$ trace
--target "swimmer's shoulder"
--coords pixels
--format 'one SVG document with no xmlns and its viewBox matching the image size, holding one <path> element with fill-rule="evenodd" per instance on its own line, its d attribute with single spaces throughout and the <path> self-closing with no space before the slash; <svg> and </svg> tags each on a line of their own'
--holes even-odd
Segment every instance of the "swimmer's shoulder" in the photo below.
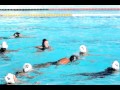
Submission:
<svg viewBox="0 0 120 90">
<path fill-rule="evenodd" d="M 109 68 L 105 69 L 105 71 L 114 71 L 116 70 L 111 67 L 107 67 Z"/>
</svg>

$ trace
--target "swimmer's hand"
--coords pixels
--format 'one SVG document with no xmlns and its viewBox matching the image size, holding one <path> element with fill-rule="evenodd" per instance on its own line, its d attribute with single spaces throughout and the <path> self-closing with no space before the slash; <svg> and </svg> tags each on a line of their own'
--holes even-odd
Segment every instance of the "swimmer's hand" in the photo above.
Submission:
<svg viewBox="0 0 120 90">
<path fill-rule="evenodd" d="M 48 49 L 49 51 L 53 50 L 53 49 L 50 45 Z"/>
<path fill-rule="evenodd" d="M 10 36 L 10 38 L 15 38 L 15 36 Z"/>
<path fill-rule="evenodd" d="M 34 71 L 33 72 L 33 73 L 41 75 L 42 74 L 44 74 L 42 72 Z"/>
<path fill-rule="evenodd" d="M 36 38 L 33 36 L 21 36 L 21 38 Z"/>
</svg>

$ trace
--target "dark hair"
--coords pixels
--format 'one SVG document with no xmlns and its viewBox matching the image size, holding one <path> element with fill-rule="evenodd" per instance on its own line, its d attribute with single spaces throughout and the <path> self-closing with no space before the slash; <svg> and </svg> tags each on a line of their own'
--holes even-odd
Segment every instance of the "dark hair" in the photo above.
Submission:
<svg viewBox="0 0 120 90">
<path fill-rule="evenodd" d="M 109 67 L 106 69 L 104 70 L 108 72 L 109 72 L 109 73 L 117 70 L 113 69 L 115 68 Z"/>
<path fill-rule="evenodd" d="M 44 42 L 48 40 L 47 39 L 43 39 L 42 44 L 43 47 L 45 47 Z"/>
<path fill-rule="evenodd" d="M 25 72 L 24 68 L 23 71 L 24 72 Z"/>
<path fill-rule="evenodd" d="M 6 48 L 2 48 L 1 47 L 0 52 L 5 52 L 6 50 Z"/>
<path fill-rule="evenodd" d="M 16 37 L 19 37 L 20 33 L 18 32 L 14 33 L 15 38 Z M 15 36 L 16 35 L 18 36 Z"/>
<path fill-rule="evenodd" d="M 79 58 L 77 56 L 73 55 L 69 58 L 71 62 L 77 60 Z"/>
</svg>

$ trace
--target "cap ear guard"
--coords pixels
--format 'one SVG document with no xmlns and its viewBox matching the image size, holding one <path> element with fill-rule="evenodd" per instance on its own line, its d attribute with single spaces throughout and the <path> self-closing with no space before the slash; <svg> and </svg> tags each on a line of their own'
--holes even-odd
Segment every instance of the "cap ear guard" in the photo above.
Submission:
<svg viewBox="0 0 120 90">
<path fill-rule="evenodd" d="M 5 76 L 5 80 L 7 83 L 11 83 L 11 84 L 15 83 L 14 76 L 14 74 L 9 73 Z"/>
<path fill-rule="evenodd" d="M 87 52 L 87 49 L 85 45 L 81 45 L 80 48 L 80 52 L 85 52 L 83 53 Z"/>
<path fill-rule="evenodd" d="M 116 70 L 119 70 L 119 62 L 117 60 L 112 63 L 112 68 Z"/>
<path fill-rule="evenodd" d="M 28 63 L 25 63 L 23 66 L 23 68 L 24 72 L 28 72 L 32 70 L 32 65 Z"/>
</svg>

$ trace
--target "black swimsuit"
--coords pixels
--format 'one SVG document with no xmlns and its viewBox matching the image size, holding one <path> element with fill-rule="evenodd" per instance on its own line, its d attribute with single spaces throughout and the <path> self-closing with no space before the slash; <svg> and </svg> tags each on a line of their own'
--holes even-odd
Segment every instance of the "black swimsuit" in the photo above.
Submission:
<svg viewBox="0 0 120 90">
<path fill-rule="evenodd" d="M 76 75 L 80 75 L 87 76 L 92 76 L 92 78 L 102 78 L 108 75 L 109 75 L 113 74 L 114 70 L 115 72 L 116 70 L 110 67 L 109 67 L 104 71 L 96 73 L 81 73 Z"/>
<path fill-rule="evenodd" d="M 49 48 L 45 47 L 45 45 L 42 45 L 41 51 L 42 50 L 44 50 L 50 48 L 48 47 Z"/>
</svg>

